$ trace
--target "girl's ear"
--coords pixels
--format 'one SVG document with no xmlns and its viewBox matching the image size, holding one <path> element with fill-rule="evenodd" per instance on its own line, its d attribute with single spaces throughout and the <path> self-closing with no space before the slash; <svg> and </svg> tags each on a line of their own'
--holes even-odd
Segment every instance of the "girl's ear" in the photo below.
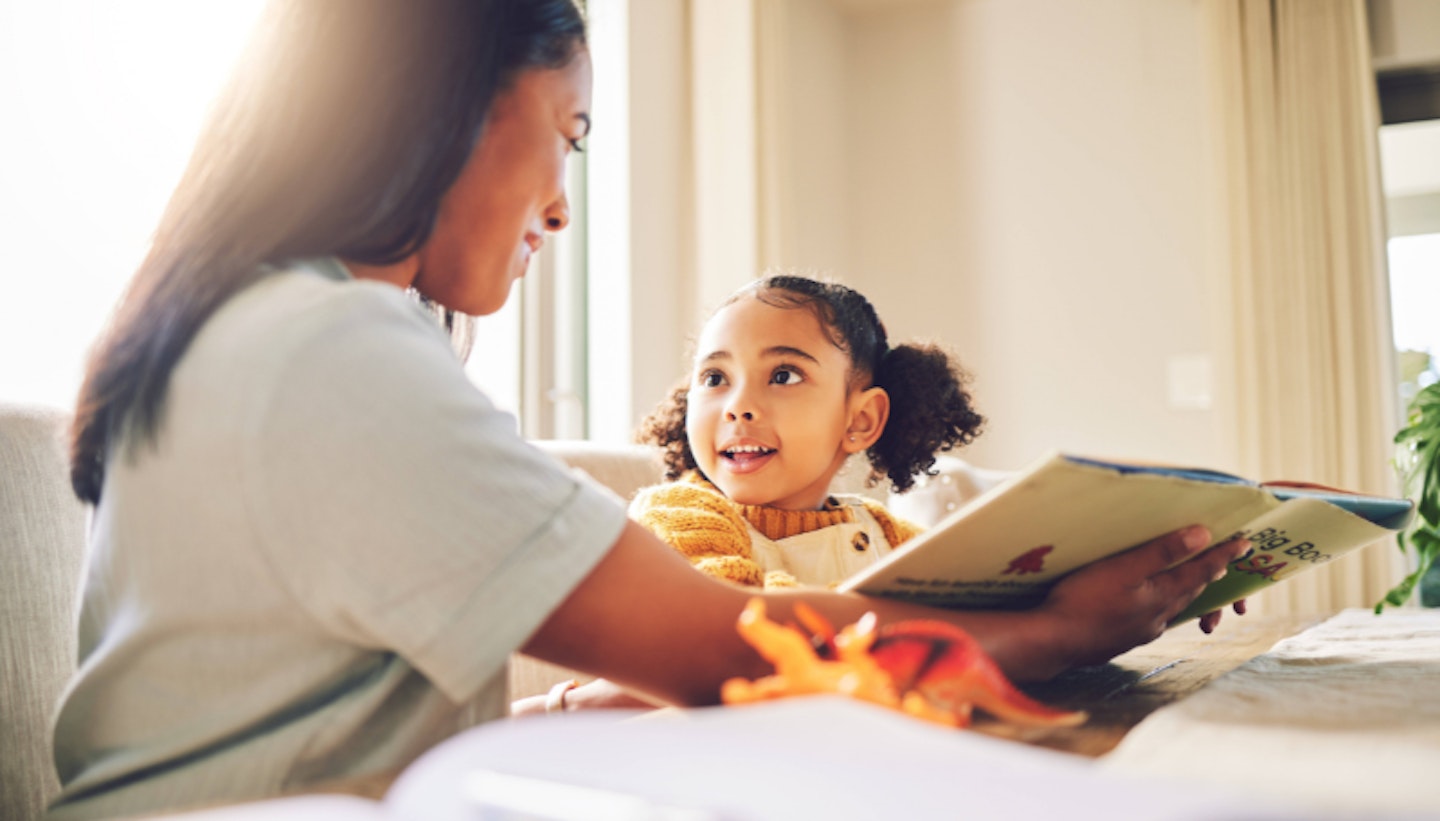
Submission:
<svg viewBox="0 0 1440 821">
<path fill-rule="evenodd" d="M 890 399 L 886 391 L 879 387 L 873 387 L 851 395 L 849 421 L 845 438 L 842 443 L 842 449 L 849 454 L 862 452 L 870 448 L 880 437 L 888 420 L 890 408 Z"/>
</svg>

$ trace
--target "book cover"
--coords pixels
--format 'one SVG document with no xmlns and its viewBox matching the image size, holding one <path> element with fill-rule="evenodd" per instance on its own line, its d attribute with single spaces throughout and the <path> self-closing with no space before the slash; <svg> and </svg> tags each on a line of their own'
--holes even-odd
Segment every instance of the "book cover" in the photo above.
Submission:
<svg viewBox="0 0 1440 821">
<path fill-rule="evenodd" d="M 1193 523 L 1207 526 L 1217 543 L 1239 536 L 1251 539 L 1252 549 L 1231 564 L 1225 577 L 1211 584 L 1175 619 L 1178 623 L 1226 605 L 1400 530 L 1413 518 L 1414 504 L 1406 499 L 1364 495 L 1299 483 L 1262 484 L 1215 471 L 1114 463 L 1053 453 L 958 509 L 884 559 L 841 584 L 840 589 L 952 608 L 1016 609 L 1037 605 L 1059 578 L 1077 568 Z"/>
</svg>

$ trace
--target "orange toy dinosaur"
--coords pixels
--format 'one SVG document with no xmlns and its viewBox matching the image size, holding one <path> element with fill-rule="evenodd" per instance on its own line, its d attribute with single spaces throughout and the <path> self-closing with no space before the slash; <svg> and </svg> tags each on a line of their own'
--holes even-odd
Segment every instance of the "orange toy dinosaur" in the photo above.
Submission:
<svg viewBox="0 0 1440 821">
<path fill-rule="evenodd" d="M 1056 710 L 1034 701 L 1017 689 L 969 634 L 942 621 L 902 621 L 877 630 L 873 613 L 836 632 L 825 619 L 802 603 L 796 603 L 795 615 L 814 637 L 808 637 L 795 627 L 778 624 L 766 616 L 763 601 L 753 597 L 742 612 L 737 627 L 742 637 L 775 666 L 776 674 L 753 681 L 734 678 L 723 684 L 720 698 L 728 705 L 799 695 L 837 693 L 889 707 L 946 726 L 967 727 L 976 707 L 1002 720 L 1024 726 L 1074 726 L 1086 720 L 1086 713 Z"/>
</svg>

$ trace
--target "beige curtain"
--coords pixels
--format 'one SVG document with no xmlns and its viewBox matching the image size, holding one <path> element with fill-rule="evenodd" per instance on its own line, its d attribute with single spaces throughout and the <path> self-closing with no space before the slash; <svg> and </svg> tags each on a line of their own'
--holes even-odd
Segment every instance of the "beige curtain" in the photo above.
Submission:
<svg viewBox="0 0 1440 821">
<path fill-rule="evenodd" d="M 1378 108 L 1371 65 L 1363 0 L 1207 0 L 1209 46 L 1213 59 L 1222 168 L 1225 251 L 1218 257 L 1233 311 L 1231 334 L 1233 373 L 1227 410 L 1241 468 L 1251 476 L 1315 481 L 1367 492 L 1396 492 L 1390 440 L 1397 423 L 1377 148 Z M 1313 613 L 1373 605 L 1404 572 L 1404 562 L 1392 538 L 1278 586 L 1253 600 L 1256 612 Z"/>
</svg>

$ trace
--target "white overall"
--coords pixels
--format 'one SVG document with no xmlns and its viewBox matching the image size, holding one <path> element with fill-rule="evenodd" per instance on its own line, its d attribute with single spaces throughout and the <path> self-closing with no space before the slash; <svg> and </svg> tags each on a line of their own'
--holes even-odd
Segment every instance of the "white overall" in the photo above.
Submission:
<svg viewBox="0 0 1440 821">
<path fill-rule="evenodd" d="M 776 570 L 788 572 L 801 585 L 825 588 L 835 585 L 889 553 L 891 548 L 879 523 L 856 496 L 835 496 L 836 501 L 854 512 L 855 522 L 837 524 L 778 540 L 769 539 L 747 522 L 755 561 L 766 574 Z"/>
</svg>

